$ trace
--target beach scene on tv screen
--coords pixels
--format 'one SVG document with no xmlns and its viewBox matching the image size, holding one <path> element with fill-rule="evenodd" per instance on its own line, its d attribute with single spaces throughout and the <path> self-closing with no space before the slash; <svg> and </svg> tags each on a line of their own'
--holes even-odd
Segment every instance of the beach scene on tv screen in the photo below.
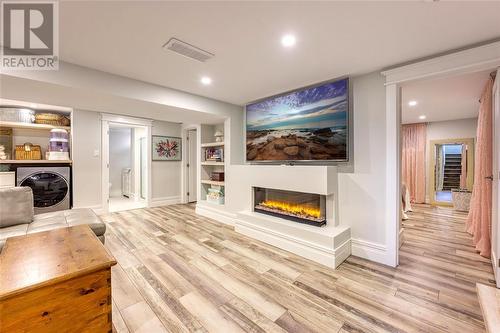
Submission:
<svg viewBox="0 0 500 333">
<path fill-rule="evenodd" d="M 344 79 L 274 97 L 247 105 L 246 110 L 246 157 L 248 161 L 332 160 L 347 160 L 348 122 L 348 91 L 349 87 L 348 79 Z"/>
</svg>

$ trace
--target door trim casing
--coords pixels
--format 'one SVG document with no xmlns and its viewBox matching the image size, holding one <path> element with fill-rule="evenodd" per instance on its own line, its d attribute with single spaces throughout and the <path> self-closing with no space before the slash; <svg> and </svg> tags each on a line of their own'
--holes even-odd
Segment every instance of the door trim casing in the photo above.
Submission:
<svg viewBox="0 0 500 333">
<path fill-rule="evenodd" d="M 146 135 L 147 177 L 147 190 L 146 207 L 150 207 L 152 198 L 152 167 L 151 150 L 152 120 L 148 119 L 130 117 L 105 113 L 101 113 L 101 197 L 102 213 L 109 213 L 109 128 L 111 123 L 126 125 L 130 125 L 130 127 L 145 127 Z"/>
</svg>

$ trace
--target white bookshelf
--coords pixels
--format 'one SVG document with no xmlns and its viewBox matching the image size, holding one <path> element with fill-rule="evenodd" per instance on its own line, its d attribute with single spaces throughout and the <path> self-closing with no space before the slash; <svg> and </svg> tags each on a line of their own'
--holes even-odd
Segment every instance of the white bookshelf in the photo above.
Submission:
<svg viewBox="0 0 500 333">
<path fill-rule="evenodd" d="M 200 163 L 201 167 L 200 194 L 200 201 L 206 203 L 211 203 L 207 198 L 210 188 L 216 188 L 220 187 L 220 190 L 225 192 L 225 182 L 212 180 L 211 177 L 213 172 L 225 172 L 225 156 L 224 151 L 225 145 L 225 141 L 216 142 L 214 135 L 216 131 L 223 131 L 225 125 L 221 123 L 222 124 L 210 125 L 201 125 L 201 150 Z M 206 160 L 206 152 L 210 149 L 218 149 L 222 150 L 222 160 Z M 213 203 L 215 205 L 224 205 L 224 203 Z"/>
</svg>

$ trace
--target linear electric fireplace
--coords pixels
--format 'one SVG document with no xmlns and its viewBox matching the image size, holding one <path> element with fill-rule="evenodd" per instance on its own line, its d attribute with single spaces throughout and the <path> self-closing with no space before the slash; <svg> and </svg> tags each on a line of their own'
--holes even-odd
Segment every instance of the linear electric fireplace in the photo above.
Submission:
<svg viewBox="0 0 500 333">
<path fill-rule="evenodd" d="M 326 198 L 324 195 L 266 188 L 258 187 L 254 187 L 254 211 L 260 213 L 282 218 L 301 223 L 317 226 L 322 226 L 326 224 Z"/>
</svg>

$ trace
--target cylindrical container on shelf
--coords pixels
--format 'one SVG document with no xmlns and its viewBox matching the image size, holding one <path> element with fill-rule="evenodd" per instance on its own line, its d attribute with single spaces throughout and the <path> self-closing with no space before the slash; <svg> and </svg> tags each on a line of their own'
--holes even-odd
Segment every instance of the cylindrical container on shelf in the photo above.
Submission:
<svg viewBox="0 0 500 333">
<path fill-rule="evenodd" d="M 35 111 L 28 109 L 22 108 L 4 107 L 0 107 L 0 121 L 13 122 L 34 123 Z"/>
<path fill-rule="evenodd" d="M 68 132 L 64 129 L 52 129 L 50 132 L 50 141 L 68 141 L 69 136 Z"/>
<path fill-rule="evenodd" d="M 49 152 L 69 152 L 69 136 L 67 131 L 63 129 L 53 129 L 50 131 L 49 146 Z"/>
<path fill-rule="evenodd" d="M 53 152 L 69 152 L 69 146 L 68 142 L 54 141 L 50 141 L 49 144 L 48 151 Z"/>
</svg>

